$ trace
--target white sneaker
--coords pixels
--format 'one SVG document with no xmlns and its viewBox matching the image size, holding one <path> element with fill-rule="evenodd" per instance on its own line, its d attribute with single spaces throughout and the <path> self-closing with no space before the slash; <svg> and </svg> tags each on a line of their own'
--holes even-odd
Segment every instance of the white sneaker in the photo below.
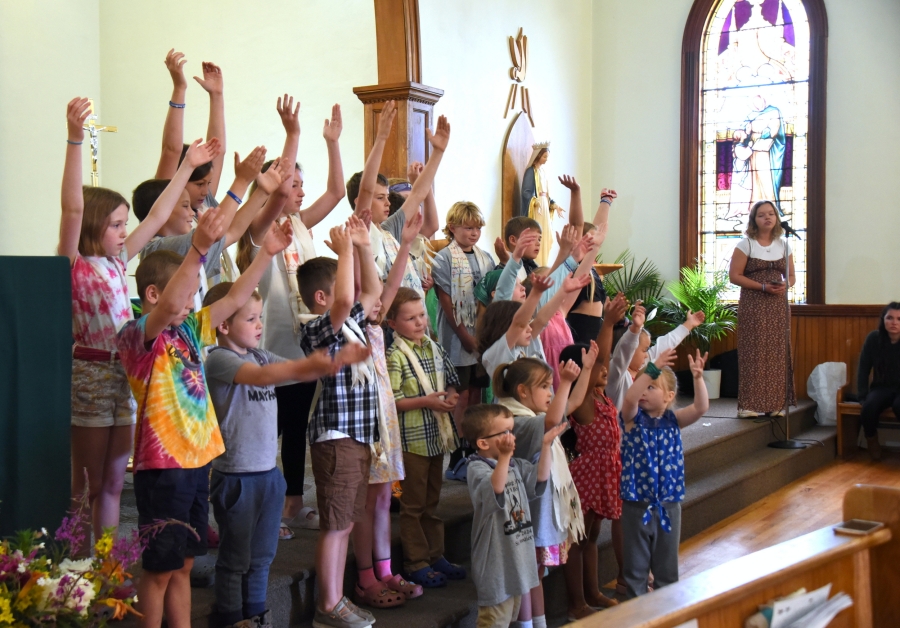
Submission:
<svg viewBox="0 0 900 628">
<path fill-rule="evenodd" d="M 755 418 L 759 416 L 759 413 L 753 411 L 745 410 L 740 410 L 738 413 L 738 418 Z"/>
</svg>

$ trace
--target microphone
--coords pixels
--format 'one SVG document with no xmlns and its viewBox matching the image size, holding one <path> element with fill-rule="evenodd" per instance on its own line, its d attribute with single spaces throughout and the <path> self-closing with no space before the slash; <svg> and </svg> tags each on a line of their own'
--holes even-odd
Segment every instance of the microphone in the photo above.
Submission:
<svg viewBox="0 0 900 628">
<path fill-rule="evenodd" d="M 781 221 L 780 225 L 783 229 L 786 235 L 789 236 L 797 237 L 798 239 L 802 239 L 798 233 L 791 227 L 788 221 Z"/>
</svg>

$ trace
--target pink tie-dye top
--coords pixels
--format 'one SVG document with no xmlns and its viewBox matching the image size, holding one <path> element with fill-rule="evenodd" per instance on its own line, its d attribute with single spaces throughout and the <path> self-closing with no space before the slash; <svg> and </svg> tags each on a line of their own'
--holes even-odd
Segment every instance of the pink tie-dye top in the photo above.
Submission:
<svg viewBox="0 0 900 628">
<path fill-rule="evenodd" d="M 119 257 L 99 257 L 76 255 L 71 271 L 73 316 L 73 341 L 80 346 L 110 351 L 116 350 L 116 333 L 133 317 L 126 278 L 127 253 L 124 249 Z"/>
</svg>

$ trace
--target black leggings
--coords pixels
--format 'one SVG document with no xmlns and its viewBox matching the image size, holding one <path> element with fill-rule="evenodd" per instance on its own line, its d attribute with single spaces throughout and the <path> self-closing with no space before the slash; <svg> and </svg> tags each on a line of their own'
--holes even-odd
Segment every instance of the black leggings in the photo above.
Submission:
<svg viewBox="0 0 900 628">
<path fill-rule="evenodd" d="M 282 437 L 281 457 L 284 475 L 287 485 L 286 496 L 302 496 L 304 491 L 304 482 L 307 442 L 308 419 L 316 387 L 316 382 L 294 384 L 275 388 L 278 407 L 277 416 L 278 432 Z"/>
<path fill-rule="evenodd" d="M 869 438 L 877 436 L 877 427 L 880 415 L 885 409 L 892 408 L 895 416 L 900 417 L 900 392 L 892 388 L 876 388 L 870 390 L 866 396 L 861 409 L 860 419 L 864 430 L 865 436 Z"/>
</svg>

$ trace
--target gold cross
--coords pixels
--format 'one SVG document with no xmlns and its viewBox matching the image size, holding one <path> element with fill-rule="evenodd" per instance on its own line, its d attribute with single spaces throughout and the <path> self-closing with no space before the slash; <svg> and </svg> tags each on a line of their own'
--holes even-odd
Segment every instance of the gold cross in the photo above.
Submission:
<svg viewBox="0 0 900 628">
<path fill-rule="evenodd" d="M 117 126 L 102 125 L 97 122 L 97 115 L 94 111 L 94 103 L 92 99 L 89 99 L 91 114 L 87 119 L 83 128 L 90 134 L 91 160 L 91 185 L 94 187 L 99 187 L 99 172 L 98 168 L 99 152 L 99 132 L 117 132 Z"/>
</svg>

